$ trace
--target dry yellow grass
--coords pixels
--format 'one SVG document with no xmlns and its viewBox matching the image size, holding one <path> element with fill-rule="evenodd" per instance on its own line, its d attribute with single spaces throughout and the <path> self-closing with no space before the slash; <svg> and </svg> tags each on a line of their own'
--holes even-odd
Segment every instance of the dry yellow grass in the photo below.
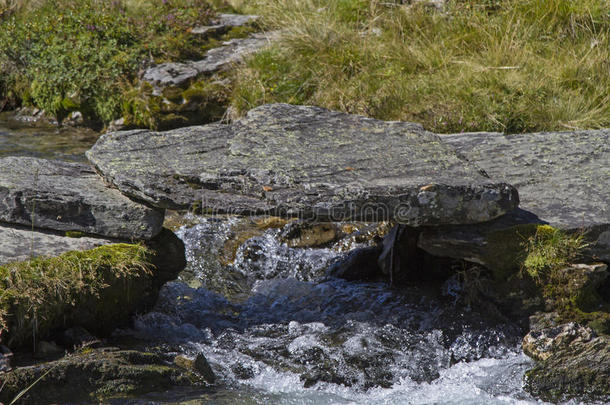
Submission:
<svg viewBox="0 0 610 405">
<path fill-rule="evenodd" d="M 249 1 L 233 0 L 232 4 L 241 11 L 263 14 L 267 29 L 283 29 L 283 39 L 270 49 L 255 56 L 238 73 L 233 105 L 243 112 L 257 105 L 270 102 L 286 102 L 317 105 L 383 119 L 416 121 L 437 132 L 452 132 L 482 130 L 513 132 L 601 127 L 610 126 L 610 61 L 609 52 L 610 4 L 605 0 L 523 0 L 450 1 L 442 13 L 420 3 L 403 5 L 373 0 L 261 0 Z"/>
</svg>

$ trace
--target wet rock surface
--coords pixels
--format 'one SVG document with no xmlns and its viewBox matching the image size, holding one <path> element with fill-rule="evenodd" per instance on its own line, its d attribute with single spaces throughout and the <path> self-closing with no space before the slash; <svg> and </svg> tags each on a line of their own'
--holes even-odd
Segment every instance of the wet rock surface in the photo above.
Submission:
<svg viewBox="0 0 610 405">
<path fill-rule="evenodd" d="M 0 227 L 0 265 L 8 263 L 28 260 L 35 257 L 46 256 L 57 256 L 70 251 L 79 250 L 87 250 L 104 245 L 114 243 L 113 240 L 100 238 L 86 237 L 69 237 L 55 232 L 40 230 L 33 231 L 24 226 L 18 226 L 3 224 Z"/>
<path fill-rule="evenodd" d="M 0 221 L 4 222 L 60 231 L 76 231 L 113 238 L 127 239 L 150 239 L 161 231 L 163 219 L 163 212 L 132 201 L 117 190 L 106 186 L 101 178 L 87 165 L 24 157 L 5 157 L 0 160 Z"/>
<path fill-rule="evenodd" d="M 103 398 L 140 394 L 153 391 L 162 391 L 177 386 L 205 385 L 204 380 L 197 374 L 174 365 L 165 356 L 156 353 L 107 347 L 98 349 L 85 349 L 61 359 L 32 366 L 21 367 L 2 375 L 3 389 L 0 393 L 0 401 L 10 402 L 24 388 L 32 386 L 21 399 L 22 403 L 35 404 L 96 402 Z"/>
<path fill-rule="evenodd" d="M 513 210 L 518 204 L 517 192 L 510 185 L 493 181 L 481 174 L 478 168 L 460 157 L 437 136 L 422 129 L 419 125 L 400 122 L 386 122 L 311 107 L 274 104 L 252 109 L 247 116 L 230 125 L 213 124 L 164 132 L 136 131 L 105 134 L 86 155 L 106 179 L 124 193 L 158 207 L 180 209 L 198 206 L 207 210 L 237 213 L 267 213 L 325 220 L 393 220 L 415 226 L 427 225 L 476 223 L 490 220 Z"/>
<path fill-rule="evenodd" d="M 428 227 L 422 228 L 417 240 L 417 246 L 428 253 L 436 256 L 462 259 L 482 265 L 493 270 L 501 276 L 511 274 L 520 267 L 524 258 L 523 243 L 530 236 L 534 235 L 538 226 L 545 223 L 535 215 L 518 207 L 511 212 L 497 219 L 479 224 L 452 226 Z"/>
<path fill-rule="evenodd" d="M 535 367 L 527 372 L 525 380 L 527 390 L 537 397 L 553 402 L 573 398 L 585 398 L 589 400 L 604 401 L 610 400 L 610 336 L 598 336 L 590 329 L 574 323 L 570 323 L 539 331 L 530 332 L 524 339 L 523 344 L 524 352 L 539 361 Z"/>
</svg>

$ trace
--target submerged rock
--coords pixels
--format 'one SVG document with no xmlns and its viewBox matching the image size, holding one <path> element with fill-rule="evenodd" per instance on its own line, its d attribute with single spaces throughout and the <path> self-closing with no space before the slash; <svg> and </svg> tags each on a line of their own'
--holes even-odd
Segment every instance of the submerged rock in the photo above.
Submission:
<svg viewBox="0 0 610 405">
<path fill-rule="evenodd" d="M 592 330 L 573 323 L 530 333 L 523 340 L 523 348 L 525 353 L 539 361 L 535 367 L 526 373 L 525 382 L 525 388 L 535 396 L 545 400 L 555 402 L 572 398 L 606 401 L 610 400 L 610 337 L 606 335 L 597 337 Z"/>
<path fill-rule="evenodd" d="M 327 245 L 337 240 L 343 235 L 339 225 L 334 223 L 314 223 L 302 221 L 294 221 L 283 228 L 279 236 L 279 240 L 290 247 L 297 248 L 315 247 Z"/>
<path fill-rule="evenodd" d="M 216 377 L 209 363 L 203 354 L 199 353 L 195 357 L 191 358 L 184 355 L 179 355 L 174 358 L 174 364 L 187 370 L 192 371 L 199 374 L 203 379 L 209 383 L 214 383 Z"/>
<path fill-rule="evenodd" d="M 375 246 L 371 246 L 352 250 L 347 254 L 345 258 L 334 263 L 328 268 L 328 274 L 334 277 L 340 278 L 351 281 L 368 280 L 373 280 L 379 277 L 383 273 L 378 266 L 377 260 L 382 249 Z"/>
<path fill-rule="evenodd" d="M 518 194 L 512 186 L 490 180 L 477 167 L 460 157 L 437 136 L 422 129 L 419 125 L 401 122 L 385 122 L 313 107 L 272 104 L 252 109 L 247 116 L 230 125 L 213 124 L 164 132 L 134 131 L 104 134 L 87 154 L 100 173 L 126 195 L 145 201 L 157 207 L 177 209 L 198 208 L 215 212 L 229 212 L 238 214 L 267 213 L 326 221 L 355 220 L 393 220 L 413 226 L 486 222 L 512 210 L 518 205 Z"/>
<path fill-rule="evenodd" d="M 33 404 L 66 403 L 78 403 L 93 401 L 97 402 L 101 399 L 110 397 L 136 395 L 154 391 L 162 391 L 178 386 L 204 385 L 205 381 L 196 374 L 167 362 L 162 355 L 132 350 L 121 350 L 114 348 L 102 348 L 100 349 L 87 349 L 55 361 L 27 367 L 21 367 L 2 375 L 3 388 L 0 392 L 0 401 L 10 402 L 23 388 L 30 387 L 22 398 L 22 403 Z"/>
<path fill-rule="evenodd" d="M 87 165 L 25 157 L 6 157 L 0 159 L 0 221 L 4 222 L 60 231 L 76 231 L 108 237 L 128 240 L 133 239 L 150 239 L 161 231 L 163 220 L 163 212 L 132 201 L 117 190 L 106 186 L 100 177 Z"/>
</svg>

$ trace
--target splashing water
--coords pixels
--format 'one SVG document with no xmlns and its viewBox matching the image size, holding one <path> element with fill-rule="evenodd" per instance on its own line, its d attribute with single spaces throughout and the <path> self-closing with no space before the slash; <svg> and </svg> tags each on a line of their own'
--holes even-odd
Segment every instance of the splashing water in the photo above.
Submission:
<svg viewBox="0 0 610 405">
<path fill-rule="evenodd" d="M 180 228 L 178 234 L 185 242 L 189 264 L 181 279 L 164 285 L 154 311 L 139 318 L 132 333 L 141 338 L 160 339 L 187 353 L 203 352 L 219 378 L 215 389 L 204 392 L 186 389 L 146 397 L 128 403 L 235 404 L 523 404 L 539 403 L 522 390 L 522 377 L 532 363 L 519 350 L 522 331 L 508 321 L 494 321 L 473 309 L 460 308 L 453 297 L 414 288 L 391 289 L 386 283 L 349 282 L 326 277 L 325 268 L 344 254 L 333 246 L 314 249 L 294 249 L 277 241 L 278 230 L 270 229 L 250 239 L 238 249 L 233 263 L 223 264 L 219 254 L 237 223 L 236 219 L 202 218 L 197 226 Z"/>
</svg>

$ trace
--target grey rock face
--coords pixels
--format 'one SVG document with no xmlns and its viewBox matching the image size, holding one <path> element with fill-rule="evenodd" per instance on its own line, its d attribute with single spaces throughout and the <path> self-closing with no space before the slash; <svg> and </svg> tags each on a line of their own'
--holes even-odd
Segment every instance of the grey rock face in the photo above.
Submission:
<svg viewBox="0 0 610 405">
<path fill-rule="evenodd" d="M 23 393 L 22 402 L 34 405 L 56 403 L 81 403 L 100 402 L 101 398 L 130 395 L 139 395 L 149 392 L 155 392 L 181 386 L 200 386 L 204 384 L 204 380 L 196 374 L 168 363 L 165 355 L 157 353 L 104 347 L 86 351 L 79 351 L 58 360 L 46 362 L 36 365 L 21 367 L 3 375 L 4 388 L 0 393 L 0 401 L 7 404 L 25 388 L 31 385 L 31 389 Z"/>
<path fill-rule="evenodd" d="M 535 367 L 526 373 L 525 386 L 526 390 L 538 397 L 545 400 L 555 402 L 572 398 L 606 401 L 610 400 L 610 338 L 606 335 L 597 337 L 593 331 L 574 323 L 570 323 L 538 332 L 532 332 L 525 337 L 523 344 L 524 352 L 539 361 Z"/>
<path fill-rule="evenodd" d="M 506 135 L 495 133 L 481 133 L 446 135 L 441 138 L 455 147 L 472 162 L 486 171 L 492 178 L 508 182 L 519 189 L 520 209 L 488 223 L 462 227 L 429 228 L 420 235 L 418 246 L 429 253 L 472 261 L 494 269 L 511 264 L 504 252 L 513 254 L 519 250 L 524 238 L 535 232 L 535 227 L 527 227 L 528 224 L 547 224 L 570 231 L 585 230 L 585 235 L 591 244 L 584 253 L 586 259 L 610 262 L 610 130 Z"/>
<path fill-rule="evenodd" d="M 78 231 L 112 238 L 127 239 L 150 239 L 161 231 L 163 219 L 163 212 L 132 201 L 116 190 L 105 185 L 101 178 L 86 165 L 26 157 L 7 157 L 0 160 L 0 221 L 4 222 L 60 231 Z"/>
<path fill-rule="evenodd" d="M 578 343 L 587 343 L 597 336 L 594 331 L 589 328 L 573 323 L 569 323 L 537 331 L 530 331 L 524 338 L 522 344 L 524 353 L 530 357 L 538 361 L 544 361 L 559 351 L 568 349 L 571 344 Z"/>
<path fill-rule="evenodd" d="M 5 226 L 0 226 L 0 265 L 12 262 L 18 262 L 41 256 L 58 256 L 69 251 L 80 250 L 87 250 L 107 244 L 114 243 L 113 241 L 106 239 L 87 237 L 74 238 L 58 235 L 50 232 L 29 230 L 24 227 Z"/>
<path fill-rule="evenodd" d="M 200 206 L 204 209 L 241 214 L 262 213 L 322 220 L 395 220 L 412 226 L 474 223 L 488 221 L 514 209 L 518 203 L 518 194 L 512 186 L 495 182 L 480 173 L 479 169 L 459 156 L 437 136 L 422 129 L 419 125 L 401 122 L 385 122 L 313 107 L 273 104 L 256 108 L 231 125 L 215 124 L 163 132 L 137 131 L 110 133 L 102 136 L 86 155 L 103 176 L 125 194 L 162 208 L 182 209 Z"/>
<path fill-rule="evenodd" d="M 161 95 L 162 89 L 171 86 L 182 86 L 202 75 L 210 75 L 214 73 L 228 69 L 236 63 L 240 63 L 244 57 L 268 45 L 272 34 L 262 34 L 258 33 L 246 38 L 229 40 L 225 42 L 220 47 L 211 49 L 206 55 L 204 59 L 197 61 L 163 63 L 149 68 L 143 75 L 142 80 L 149 83 L 153 86 L 155 95 Z"/>
<path fill-rule="evenodd" d="M 592 131 L 558 132 L 505 135 L 497 133 L 477 133 L 448 135 L 442 136 L 442 140 L 452 145 L 469 160 L 483 169 L 492 178 L 512 184 L 519 190 L 521 208 L 536 215 L 549 224 L 564 229 L 577 229 L 610 224 L 610 129 Z"/>
</svg>

